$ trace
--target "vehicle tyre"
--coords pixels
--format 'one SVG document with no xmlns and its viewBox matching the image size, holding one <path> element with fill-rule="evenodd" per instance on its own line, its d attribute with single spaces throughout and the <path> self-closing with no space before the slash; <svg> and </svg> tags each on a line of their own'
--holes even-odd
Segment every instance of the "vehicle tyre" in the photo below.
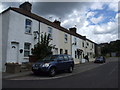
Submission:
<svg viewBox="0 0 120 90">
<path fill-rule="evenodd" d="M 36 72 L 32 72 L 35 74 L 33 75 L 38 75 L 38 73 Z"/>
<path fill-rule="evenodd" d="M 51 68 L 49 71 L 49 75 L 50 77 L 54 77 L 56 75 L 56 71 L 55 68 Z"/>
<path fill-rule="evenodd" d="M 71 65 L 68 70 L 69 73 L 72 73 L 73 71 L 73 67 Z"/>
</svg>

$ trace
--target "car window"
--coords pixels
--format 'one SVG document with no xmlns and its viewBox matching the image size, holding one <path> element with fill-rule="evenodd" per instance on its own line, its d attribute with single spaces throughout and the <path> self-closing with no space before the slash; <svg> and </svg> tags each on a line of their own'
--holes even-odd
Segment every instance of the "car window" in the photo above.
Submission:
<svg viewBox="0 0 120 90">
<path fill-rule="evenodd" d="M 102 55 L 100 58 L 101 59 L 103 59 Z"/>
<path fill-rule="evenodd" d="M 51 60 L 56 60 L 58 57 L 58 55 L 51 55 L 46 57 L 42 60 L 44 61 L 48 60 L 46 61 Z"/>
<path fill-rule="evenodd" d="M 62 55 L 61 55 L 57 58 L 60 60 L 64 60 Z"/>
<path fill-rule="evenodd" d="M 66 55 L 64 55 L 64 60 L 68 60 L 68 56 Z"/>
<path fill-rule="evenodd" d="M 69 60 L 73 60 L 72 56 L 68 55 Z"/>
</svg>

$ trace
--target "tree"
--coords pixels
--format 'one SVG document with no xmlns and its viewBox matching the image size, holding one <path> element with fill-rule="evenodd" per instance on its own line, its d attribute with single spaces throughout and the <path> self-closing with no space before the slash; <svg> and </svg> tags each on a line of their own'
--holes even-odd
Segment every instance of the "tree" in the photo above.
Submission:
<svg viewBox="0 0 120 90">
<path fill-rule="evenodd" d="M 45 32 L 44 36 L 42 33 L 41 36 L 40 41 L 36 44 L 32 50 L 32 55 L 37 57 L 37 59 L 42 59 L 47 56 L 52 54 L 52 49 L 55 47 L 51 44 L 50 43 L 51 39 L 50 38 L 50 34 L 47 35 Z"/>
</svg>

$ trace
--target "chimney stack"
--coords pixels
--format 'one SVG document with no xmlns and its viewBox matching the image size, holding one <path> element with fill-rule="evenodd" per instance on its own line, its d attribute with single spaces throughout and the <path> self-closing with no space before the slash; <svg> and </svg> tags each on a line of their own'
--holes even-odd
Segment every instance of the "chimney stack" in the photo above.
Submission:
<svg viewBox="0 0 120 90">
<path fill-rule="evenodd" d="M 74 26 L 73 28 L 69 28 L 70 32 L 76 33 L 76 29 L 77 30 Z"/>
<path fill-rule="evenodd" d="M 54 23 L 60 26 L 61 22 L 56 20 L 52 23 Z"/>
<path fill-rule="evenodd" d="M 28 2 L 25 2 L 23 3 L 18 7 L 29 12 L 31 12 L 32 6 L 32 4 Z"/>
</svg>

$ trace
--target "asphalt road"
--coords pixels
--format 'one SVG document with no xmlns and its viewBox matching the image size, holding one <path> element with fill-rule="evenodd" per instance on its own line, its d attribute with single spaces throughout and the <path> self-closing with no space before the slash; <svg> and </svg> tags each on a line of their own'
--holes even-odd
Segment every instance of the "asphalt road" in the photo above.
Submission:
<svg viewBox="0 0 120 90">
<path fill-rule="evenodd" d="M 42 77 L 37 77 L 37 79 L 33 79 L 35 78 L 35 76 L 28 76 L 16 78 L 9 80 L 3 80 L 3 88 L 118 88 L 118 61 L 114 59 L 117 59 L 115 58 L 109 58 L 111 59 L 107 60 L 107 63 L 103 64 L 94 64 L 94 63 L 83 66 L 85 65 L 82 66 L 86 68 L 82 68 L 87 70 L 83 72 L 76 71 L 78 70 L 78 68 L 74 71 L 76 73 L 71 74 L 72 75 L 64 76 L 68 74 L 59 75 L 61 76 L 63 76 L 59 78 L 43 79 L 39 79 Z M 92 66 L 97 66 L 94 68 L 92 68 L 91 67 L 94 67 Z M 58 78 L 60 76 L 58 75 L 57 75 Z M 76 72 L 80 72 L 78 73 L 77 74 Z M 100 67 L 97 67 L 98 65 Z M 89 67 L 87 67 L 88 65 Z M 90 68 L 91 68 L 90 70 L 89 68 Z M 32 77 L 32 79 L 30 78 Z"/>
</svg>

